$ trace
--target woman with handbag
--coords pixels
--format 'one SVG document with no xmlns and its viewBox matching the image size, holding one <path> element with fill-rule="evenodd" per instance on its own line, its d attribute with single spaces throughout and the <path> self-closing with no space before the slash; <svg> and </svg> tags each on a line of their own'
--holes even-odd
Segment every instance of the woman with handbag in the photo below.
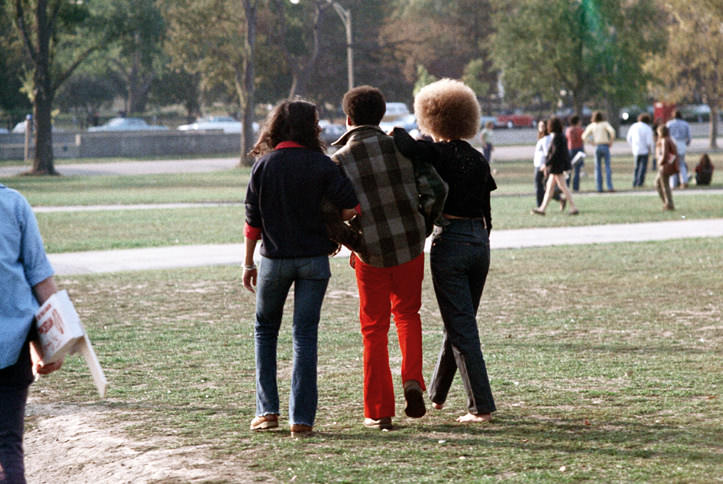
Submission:
<svg viewBox="0 0 723 484">
<path fill-rule="evenodd" d="M 566 184 L 564 172 L 570 169 L 570 159 L 566 140 L 562 131 L 562 124 L 559 118 L 553 117 L 548 120 L 548 130 L 553 136 L 547 153 L 545 165 L 543 169 L 544 174 L 548 175 L 547 188 L 542 203 L 537 207 L 532 209 L 532 214 L 545 215 L 545 210 L 554 192 L 556 185 L 564 195 L 564 200 L 571 205 L 569 215 L 578 215 L 579 212 L 574 203 L 571 193 Z M 561 203 L 561 210 L 565 209 L 565 203 Z"/>
<path fill-rule="evenodd" d="M 655 181 L 655 185 L 663 204 L 662 210 L 674 210 L 674 206 L 671 189 L 669 183 L 670 176 L 678 172 L 678 158 L 676 145 L 670 136 L 668 127 L 664 125 L 660 125 L 657 129 L 658 137 L 656 144 L 656 158 L 658 165 L 657 175 Z"/>
</svg>

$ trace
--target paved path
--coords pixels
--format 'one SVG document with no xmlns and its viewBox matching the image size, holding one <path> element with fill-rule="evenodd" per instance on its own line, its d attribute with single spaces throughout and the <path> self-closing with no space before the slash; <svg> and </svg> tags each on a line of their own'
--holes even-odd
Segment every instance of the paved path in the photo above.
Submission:
<svg viewBox="0 0 723 484">
<path fill-rule="evenodd" d="M 493 230 L 491 237 L 491 249 L 500 249 L 623 242 L 633 242 L 705 237 L 723 237 L 723 218 L 659 222 L 569 227 L 505 230 Z M 182 246 L 52 254 L 48 255 L 58 275 L 68 275 L 143 270 L 152 270 L 213 265 L 238 265 L 242 263 L 244 251 L 243 244 L 218 244 L 214 245 Z M 349 256 L 347 251 L 342 251 L 337 257 Z"/>
</svg>

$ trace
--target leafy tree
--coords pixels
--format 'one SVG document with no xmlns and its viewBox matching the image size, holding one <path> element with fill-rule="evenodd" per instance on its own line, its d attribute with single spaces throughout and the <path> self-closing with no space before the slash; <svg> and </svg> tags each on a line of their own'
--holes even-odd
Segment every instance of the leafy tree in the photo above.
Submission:
<svg viewBox="0 0 723 484">
<path fill-rule="evenodd" d="M 51 124 L 51 113 L 56 92 L 72 73 L 91 53 L 97 49 L 99 44 L 87 45 L 91 30 L 94 25 L 86 3 L 68 0 L 12 0 L 8 5 L 30 64 L 28 94 L 33 106 L 33 114 L 35 146 L 32 174 L 57 174 L 54 165 Z"/>
<path fill-rule="evenodd" d="M 153 80 L 150 93 L 150 101 L 159 106 L 164 106 L 176 104 L 182 104 L 186 110 L 187 116 L 189 122 L 201 114 L 200 97 L 200 74 L 192 74 L 181 68 L 171 69 L 169 68 L 164 70 L 160 77 Z"/>
<path fill-rule="evenodd" d="M 396 3 L 396 13 L 384 26 L 383 34 L 384 42 L 397 56 L 402 64 L 402 71 L 406 79 L 415 81 L 417 65 L 422 65 L 436 77 L 462 78 L 465 74 L 465 69 L 475 68 L 475 84 L 480 94 L 491 95 L 495 90 L 497 75 L 489 54 L 489 40 L 493 30 L 493 25 L 490 20 L 491 8 L 488 0 L 401 0 Z M 467 80 L 473 80 L 468 71 Z M 469 67 L 472 61 L 477 61 Z"/>
<path fill-rule="evenodd" d="M 692 93 L 698 94 L 711 111 L 709 135 L 709 145 L 712 150 L 717 148 L 718 121 L 723 95 L 723 75 L 721 71 L 721 63 L 723 59 L 723 33 L 721 29 L 723 22 L 723 8 L 720 3 L 704 2 L 693 4 L 683 0 L 672 0 L 661 5 L 670 17 L 665 28 L 668 38 L 666 51 L 650 60 L 647 67 L 656 80 L 652 89 L 659 99 L 678 102 L 691 98 Z"/>
<path fill-rule="evenodd" d="M 643 69 L 644 58 L 659 47 L 661 38 L 655 26 L 659 15 L 652 0 L 522 0 L 512 3 L 494 0 L 496 32 L 493 39 L 493 58 L 501 73 L 506 95 L 520 102 L 528 102 L 536 98 L 555 103 L 563 96 L 569 96 L 576 112 L 581 114 L 583 103 L 592 101 L 606 104 L 610 121 L 615 125 L 618 121 L 618 106 L 639 100 L 643 96 L 647 77 Z"/>
<path fill-rule="evenodd" d="M 259 0 L 165 0 L 162 5 L 164 17 L 168 23 L 168 40 L 165 45 L 166 52 L 173 60 L 173 66 L 199 76 L 200 87 L 203 92 L 210 92 L 220 87 L 227 92 L 233 93 L 243 115 L 241 141 L 241 163 L 250 164 L 252 160 L 246 156 L 253 144 L 254 84 L 254 61 L 256 45 L 256 30 Z"/>
<path fill-rule="evenodd" d="M 23 71 L 26 67 L 23 56 L 23 45 L 15 34 L 11 16 L 0 15 L 0 111 L 7 115 L 7 128 L 11 128 L 13 124 L 20 120 L 32 109 L 32 105 L 26 95 L 21 92 Z M 3 11 L 2 1 L 0 1 L 0 13 Z"/>
<path fill-rule="evenodd" d="M 110 41 L 104 53 L 102 62 L 109 73 L 122 81 L 125 100 L 125 111 L 131 113 L 141 113 L 145 111 L 152 83 L 160 74 L 163 65 L 162 44 L 165 34 L 166 26 L 157 0 L 104 0 L 95 2 L 94 9 L 107 18 L 107 35 Z"/>
</svg>

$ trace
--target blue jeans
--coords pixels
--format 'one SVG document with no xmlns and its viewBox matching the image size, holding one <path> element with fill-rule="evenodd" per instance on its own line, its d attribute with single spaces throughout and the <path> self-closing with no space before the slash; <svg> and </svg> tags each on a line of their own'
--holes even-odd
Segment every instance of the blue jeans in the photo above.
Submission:
<svg viewBox="0 0 723 484">
<path fill-rule="evenodd" d="M 29 350 L 26 341 L 16 364 L 0 370 L 0 482 L 4 484 L 25 484 L 24 467 L 23 440 L 25 410 L 29 386 L 33 380 Z"/>
<path fill-rule="evenodd" d="M 670 176 L 669 182 L 671 188 L 675 188 L 684 183 L 687 184 L 688 182 L 688 169 L 687 164 L 685 160 L 685 153 L 681 154 L 678 154 L 679 166 L 679 173 L 674 174 Z"/>
<path fill-rule="evenodd" d="M 601 165 L 604 158 L 607 185 L 609 190 L 613 191 L 612 177 L 610 163 L 610 151 L 608 145 L 597 145 L 595 152 L 595 176 L 596 188 L 598 192 L 602 192 L 602 180 Z"/>
<path fill-rule="evenodd" d="M 640 154 L 636 156 L 635 172 L 634 173 L 633 187 L 643 187 L 647 168 L 649 154 Z"/>
<path fill-rule="evenodd" d="M 570 186 L 570 181 L 572 178 L 572 187 L 573 191 L 579 191 L 580 175 L 580 170 L 584 165 L 584 161 L 580 161 L 572 167 L 572 172 L 571 176 L 567 180 L 567 185 Z M 584 148 L 576 148 L 570 151 L 570 159 L 572 160 L 578 152 L 584 152 Z"/>
<path fill-rule="evenodd" d="M 257 286 L 255 336 L 256 378 L 256 415 L 280 414 L 277 381 L 277 345 L 284 304 L 292 283 L 294 284 L 293 343 L 293 364 L 289 405 L 289 423 L 313 426 L 318 401 L 317 378 L 317 340 L 321 306 L 330 276 L 328 256 L 284 259 L 262 258 L 259 270 Z"/>
<path fill-rule="evenodd" d="M 429 394 L 432 401 L 440 404 L 445 402 L 456 371 L 458 368 L 467 395 L 469 412 L 475 414 L 486 414 L 496 410 L 483 357 L 476 317 L 490 262 L 490 253 L 488 233 L 481 220 L 451 220 L 442 233 L 434 237 L 430 257 L 433 283 L 444 326 L 444 336 L 442 346 L 429 388 Z"/>
</svg>

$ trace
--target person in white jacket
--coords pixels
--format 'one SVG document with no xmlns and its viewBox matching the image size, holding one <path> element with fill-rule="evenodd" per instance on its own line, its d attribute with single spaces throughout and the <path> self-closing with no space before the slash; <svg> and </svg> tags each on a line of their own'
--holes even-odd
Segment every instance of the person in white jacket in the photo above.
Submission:
<svg viewBox="0 0 723 484">
<path fill-rule="evenodd" d="M 638 117 L 636 122 L 628 130 L 626 139 L 631 148 L 635 160 L 633 182 L 633 187 L 642 187 L 644 183 L 649 157 L 653 150 L 654 143 L 653 138 L 653 132 L 650 126 L 651 119 L 649 113 L 641 113 Z"/>
</svg>

